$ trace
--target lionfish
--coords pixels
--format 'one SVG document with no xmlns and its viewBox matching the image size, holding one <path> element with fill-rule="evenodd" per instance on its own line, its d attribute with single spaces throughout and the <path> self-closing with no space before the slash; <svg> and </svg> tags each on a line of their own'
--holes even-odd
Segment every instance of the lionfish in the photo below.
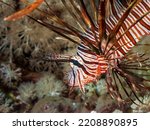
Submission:
<svg viewBox="0 0 150 130">
<path fill-rule="evenodd" d="M 100 79 L 101 75 L 105 75 L 106 85 L 107 83 L 107 89 L 111 96 L 119 102 L 125 102 L 125 95 L 130 101 L 134 102 L 134 98 L 138 99 L 141 103 L 136 93 L 147 90 L 150 90 L 150 84 L 149 73 L 150 65 L 149 52 L 148 48 L 150 44 L 144 43 L 138 43 L 142 37 L 150 35 L 150 0 L 68 0 L 61 0 L 62 3 L 67 10 L 75 21 L 79 28 L 73 26 L 66 22 L 58 16 L 54 12 L 51 7 L 46 0 L 37 0 L 33 3 L 29 3 L 25 0 L 21 0 L 27 4 L 27 7 L 3 19 L 9 21 L 14 21 L 24 16 L 27 16 L 38 23 L 55 32 L 67 39 L 78 45 L 77 52 L 75 56 L 60 55 L 50 55 L 45 59 L 51 61 L 70 62 L 70 72 L 68 72 L 66 80 L 71 89 L 75 87 L 79 87 L 82 92 L 85 92 L 85 85 L 91 82 L 95 82 Z M 55 22 L 58 25 L 55 25 L 43 20 L 37 19 L 30 15 L 33 10 L 36 10 L 40 13 L 44 15 L 51 21 Z M 50 12 L 43 11 L 39 7 L 40 5 L 45 3 Z M 77 41 L 73 38 L 76 37 L 80 39 L 80 41 Z M 87 9 L 87 3 L 89 6 Z M 8 3 L 2 2 L 6 4 Z"/>
</svg>

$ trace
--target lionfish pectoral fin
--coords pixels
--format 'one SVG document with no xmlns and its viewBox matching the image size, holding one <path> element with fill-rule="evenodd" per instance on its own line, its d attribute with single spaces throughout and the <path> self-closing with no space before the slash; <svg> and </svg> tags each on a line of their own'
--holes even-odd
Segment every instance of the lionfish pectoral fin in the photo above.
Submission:
<svg viewBox="0 0 150 130">
<path fill-rule="evenodd" d="M 19 19 L 27 15 L 37 8 L 37 7 L 41 5 L 41 3 L 45 0 L 37 0 L 31 4 L 28 5 L 28 6 L 21 10 L 9 16 L 4 18 L 5 21 L 14 21 Z"/>
<path fill-rule="evenodd" d="M 115 69 L 109 68 L 108 72 L 107 70 L 106 79 L 107 87 L 108 91 L 113 99 L 115 99 L 119 104 L 119 105 L 126 102 L 127 104 L 128 100 L 127 102 L 128 99 L 135 104 L 137 105 L 139 105 L 135 103 L 133 97 L 131 97 L 130 93 L 133 92 L 132 86 L 130 86 L 129 87 L 128 82 L 131 82 L 127 80 L 125 76 L 123 76 L 123 75 L 119 68 Z M 133 95 L 137 98 L 139 98 L 135 95 Z"/>
</svg>

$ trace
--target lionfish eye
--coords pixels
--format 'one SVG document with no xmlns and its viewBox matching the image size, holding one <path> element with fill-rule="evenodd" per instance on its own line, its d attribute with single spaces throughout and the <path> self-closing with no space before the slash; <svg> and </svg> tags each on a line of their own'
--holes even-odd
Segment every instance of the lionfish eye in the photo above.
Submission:
<svg viewBox="0 0 150 130">
<path fill-rule="evenodd" d="M 73 63 L 73 65 L 80 67 L 81 65 L 79 61 L 74 59 L 73 60 L 72 58 L 71 63 Z"/>
</svg>

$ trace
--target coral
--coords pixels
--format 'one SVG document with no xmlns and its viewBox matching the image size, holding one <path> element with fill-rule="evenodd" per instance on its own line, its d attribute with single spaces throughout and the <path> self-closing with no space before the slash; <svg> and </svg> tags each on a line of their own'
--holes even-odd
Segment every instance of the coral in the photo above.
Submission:
<svg viewBox="0 0 150 130">
<path fill-rule="evenodd" d="M 0 112 L 9 112 L 13 111 L 13 103 L 12 99 L 8 98 L 6 94 L 4 92 L 0 91 Z"/>
<path fill-rule="evenodd" d="M 19 68 L 12 68 L 15 66 L 11 67 L 10 64 L 0 64 L 0 83 L 7 86 L 12 88 L 16 86 L 20 80 L 21 76 L 21 69 Z"/>
<path fill-rule="evenodd" d="M 4 95 L 4 93 L 0 91 L 0 105 L 4 104 L 5 93 Z"/>
<path fill-rule="evenodd" d="M 31 83 L 27 82 L 29 83 L 23 83 L 18 87 L 18 91 L 19 95 L 17 96 L 17 100 L 18 99 L 22 102 L 26 104 L 29 103 L 29 104 L 34 100 L 36 99 L 35 86 L 35 84 Z"/>
<path fill-rule="evenodd" d="M 114 100 L 109 96 L 110 95 L 106 93 L 106 94 L 101 95 L 98 99 L 96 105 L 95 111 L 99 113 L 100 112 L 112 112 L 117 108 L 117 104 L 115 104 Z"/>
<path fill-rule="evenodd" d="M 143 101 L 143 104 L 140 103 L 140 105 L 138 100 L 136 100 L 134 101 L 136 102 L 131 105 L 132 111 L 134 113 L 141 113 L 150 112 L 150 93 L 147 94 L 142 97 L 139 97 L 140 100 Z M 139 105 L 134 104 L 136 103 Z"/>
<path fill-rule="evenodd" d="M 93 93 L 95 90 L 95 93 L 99 96 L 105 94 L 107 91 L 106 87 L 106 83 L 104 79 L 100 79 L 102 80 L 97 81 L 97 83 L 91 83 L 87 85 L 85 86 L 87 87 L 85 87 L 87 91 L 86 95 L 88 96 L 92 95 L 89 93 Z"/>
<path fill-rule="evenodd" d="M 35 90 L 38 98 L 40 99 L 44 97 L 45 96 L 59 96 L 61 92 L 65 87 L 65 86 L 62 81 L 58 80 L 54 75 L 45 74 L 45 76 L 38 81 L 35 85 Z"/>
<path fill-rule="evenodd" d="M 87 110 L 92 111 L 97 111 L 97 108 L 96 110 L 97 106 L 98 106 L 104 103 L 106 101 L 103 101 L 99 102 L 99 98 L 104 95 L 106 95 L 107 91 L 106 88 L 106 84 L 104 79 L 103 79 L 101 80 L 100 80 L 96 83 L 91 83 L 86 85 L 85 88 L 86 92 L 85 95 L 82 96 L 82 99 L 84 103 Z"/>
<path fill-rule="evenodd" d="M 31 111 L 31 112 L 35 113 L 39 112 L 37 113 L 41 113 L 41 112 L 43 113 L 45 112 L 48 113 L 46 112 L 51 113 L 64 113 L 62 112 L 66 113 L 75 112 L 79 112 L 81 108 L 80 103 L 78 103 L 70 99 L 65 98 L 61 97 L 57 97 L 58 96 L 54 97 L 47 97 L 42 99 L 37 102 Z"/>
<path fill-rule="evenodd" d="M 10 56 L 10 40 L 8 36 L 7 38 L 7 35 L 9 28 L 7 25 L 2 22 L 1 21 L 2 21 L 4 20 L 0 20 L 0 58 L 2 60 L 0 62 L 4 61 L 8 61 L 8 57 Z M 2 25 L 4 26 L 1 26 Z"/>
<path fill-rule="evenodd" d="M 9 107 L 7 107 L 3 104 L 4 105 L 0 105 L 0 112 L 3 113 L 7 113 L 11 111 Z"/>
<path fill-rule="evenodd" d="M 45 75 L 41 78 L 35 83 L 30 82 L 24 83 L 21 84 L 18 88 L 19 96 L 17 98 L 22 100 L 22 101 L 26 103 L 30 103 L 32 101 L 37 98 L 40 99 L 44 97 L 52 96 L 56 97 L 54 96 L 59 96 L 65 87 L 65 86 L 62 81 L 58 80 L 54 75 L 44 74 Z"/>
</svg>

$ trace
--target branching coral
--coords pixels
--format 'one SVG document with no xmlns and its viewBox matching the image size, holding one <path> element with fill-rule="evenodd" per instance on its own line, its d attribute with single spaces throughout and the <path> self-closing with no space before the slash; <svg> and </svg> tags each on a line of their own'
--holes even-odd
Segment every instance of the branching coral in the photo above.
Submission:
<svg viewBox="0 0 150 130">
<path fill-rule="evenodd" d="M 29 103 L 36 99 L 36 98 L 40 99 L 46 96 L 46 97 L 49 96 L 58 96 L 62 93 L 61 92 L 64 88 L 64 84 L 53 75 L 45 74 L 38 82 L 34 83 L 29 82 L 27 83 L 23 83 L 19 86 L 18 91 L 19 91 L 19 95 L 18 98 L 22 100 L 24 102 Z"/>
<path fill-rule="evenodd" d="M 61 92 L 65 87 L 62 81 L 58 80 L 54 75 L 46 75 L 41 79 L 40 80 L 40 81 L 35 84 L 35 88 L 37 95 L 39 99 L 44 97 L 45 96 L 58 96 L 62 93 Z"/>
<path fill-rule="evenodd" d="M 18 99 L 22 102 L 26 104 L 29 103 L 27 104 L 31 104 L 32 101 L 35 100 L 36 96 L 35 91 L 35 85 L 32 83 L 22 83 L 18 88 L 19 95 L 17 96 L 17 100 Z"/>
<path fill-rule="evenodd" d="M 14 108 L 13 107 L 14 103 L 13 105 L 13 100 L 6 95 L 5 93 L 0 90 L 0 112 L 9 112 L 13 111 Z"/>
<path fill-rule="evenodd" d="M 12 65 L 8 64 L 0 64 L 0 80 L 1 86 L 2 84 L 7 86 L 11 88 L 16 87 L 15 85 L 18 85 L 16 84 L 20 81 L 21 77 L 21 69 L 19 68 L 14 68 L 10 66 Z"/>
</svg>

